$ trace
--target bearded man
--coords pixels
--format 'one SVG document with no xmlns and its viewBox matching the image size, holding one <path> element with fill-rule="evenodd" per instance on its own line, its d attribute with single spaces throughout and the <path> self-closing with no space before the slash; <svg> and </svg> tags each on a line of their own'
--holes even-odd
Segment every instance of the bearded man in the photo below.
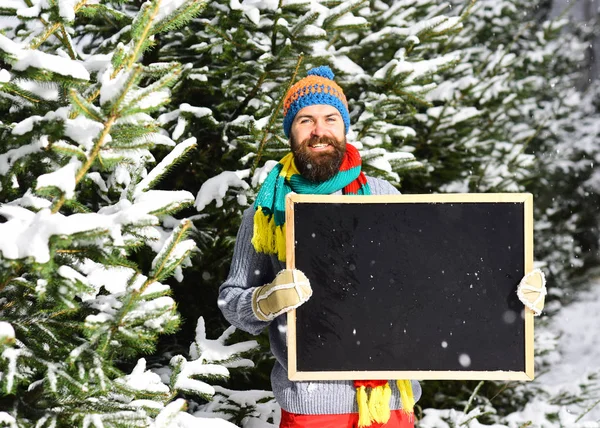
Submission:
<svg viewBox="0 0 600 428">
<path fill-rule="evenodd" d="M 229 275 L 220 288 L 219 306 L 226 319 L 233 325 L 252 334 L 258 334 L 265 328 L 269 329 L 270 347 L 276 361 L 271 374 L 273 393 L 282 410 L 280 427 L 380 427 L 409 428 L 414 426 L 413 406 L 422 393 L 417 381 L 372 381 L 368 380 L 297 382 L 289 380 L 287 372 L 286 336 L 287 320 L 284 314 L 306 302 L 313 293 L 309 281 L 301 271 L 285 269 L 285 196 L 292 191 L 303 194 L 389 195 L 399 193 L 389 182 L 365 175 L 361 169 L 361 159 L 358 150 L 346 141 L 350 123 L 347 101 L 342 89 L 333 81 L 334 76 L 329 67 L 323 66 L 309 71 L 306 76 L 291 87 L 285 96 L 283 126 L 285 135 L 289 138 L 291 150 L 272 170 L 262 185 L 254 205 L 246 210 L 238 233 Z"/>
</svg>

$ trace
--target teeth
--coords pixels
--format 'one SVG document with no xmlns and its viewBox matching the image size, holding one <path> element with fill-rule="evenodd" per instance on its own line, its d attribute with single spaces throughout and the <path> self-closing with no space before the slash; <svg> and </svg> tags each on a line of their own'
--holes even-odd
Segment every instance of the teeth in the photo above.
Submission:
<svg viewBox="0 0 600 428">
<path fill-rule="evenodd" d="M 323 143 L 319 144 L 313 145 L 314 148 L 319 148 L 328 146 L 328 144 L 321 144 Z"/>
</svg>

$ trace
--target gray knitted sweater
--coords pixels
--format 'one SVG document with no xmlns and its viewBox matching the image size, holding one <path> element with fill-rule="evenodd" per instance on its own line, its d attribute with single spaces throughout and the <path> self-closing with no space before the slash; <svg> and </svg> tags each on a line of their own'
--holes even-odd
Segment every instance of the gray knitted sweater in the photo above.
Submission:
<svg viewBox="0 0 600 428">
<path fill-rule="evenodd" d="M 254 315 L 251 302 L 252 294 L 255 288 L 271 282 L 279 271 L 285 268 L 285 264 L 279 261 L 276 256 L 257 253 L 252 244 L 254 207 L 250 206 L 244 213 L 242 222 L 237 236 L 232 263 L 228 277 L 221 287 L 218 304 L 225 318 L 234 326 L 252 334 L 258 334 L 268 326 L 271 350 L 276 359 L 271 375 L 272 388 L 275 398 L 282 408 L 289 412 L 301 414 L 331 414 L 354 413 L 358 411 L 356 401 L 356 392 L 352 381 L 326 381 L 296 382 L 288 380 L 287 369 L 287 351 L 286 338 L 287 318 L 285 314 L 270 322 L 263 322 Z M 400 193 L 387 181 L 367 176 L 371 192 L 376 195 Z M 401 409 L 399 394 L 395 382 L 391 381 L 392 397 L 390 403 L 390 409 Z M 412 381 L 415 400 L 421 396 L 421 387 L 417 381 Z"/>
</svg>

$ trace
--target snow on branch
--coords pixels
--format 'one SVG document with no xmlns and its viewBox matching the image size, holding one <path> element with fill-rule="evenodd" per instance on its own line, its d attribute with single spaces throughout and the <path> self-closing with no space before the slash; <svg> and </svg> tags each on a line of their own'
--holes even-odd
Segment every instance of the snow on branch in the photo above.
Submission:
<svg viewBox="0 0 600 428">
<path fill-rule="evenodd" d="M 215 391 L 215 395 L 210 402 L 202 406 L 200 411 L 194 413 L 195 416 L 212 415 L 227 418 L 234 412 L 242 410 L 245 416 L 246 426 L 271 426 L 269 421 L 274 420 L 276 416 L 280 413 L 280 407 L 275 400 L 271 391 L 253 390 L 238 391 L 225 388 L 218 385 L 214 387 Z"/>
<path fill-rule="evenodd" d="M 187 154 L 187 152 L 196 146 L 196 138 L 192 137 L 180 143 L 166 156 L 163 159 L 147 176 L 136 185 L 134 192 L 134 196 L 137 196 L 147 190 L 168 172 L 169 167 L 175 165 L 181 158 Z"/>
<path fill-rule="evenodd" d="M 80 213 L 67 216 L 60 213 L 53 213 L 48 209 L 43 209 L 36 213 L 22 207 L 6 205 L 0 206 L 0 215 L 5 217 L 8 221 L 0 225 L 0 234 L 3 238 L 0 242 L 0 251 L 3 257 L 9 259 L 22 259 L 31 256 L 37 263 L 47 263 L 50 259 L 49 241 L 52 236 L 61 235 L 69 236 L 77 233 L 90 232 L 109 235 L 115 246 L 125 245 L 122 235 L 122 229 L 126 226 L 137 226 L 158 225 L 158 218 L 153 214 L 178 208 L 192 203 L 193 197 L 188 191 L 152 191 L 143 193 L 136 198 L 134 203 L 124 199 L 120 200 L 117 204 L 103 208 L 96 213 Z"/>
<path fill-rule="evenodd" d="M 200 317 L 197 323 L 195 342 L 190 346 L 190 356 L 195 360 L 211 362 L 222 362 L 234 359 L 237 356 L 258 347 L 258 342 L 253 340 L 227 345 L 225 343 L 230 336 L 235 332 L 235 328 L 232 326 L 225 330 L 219 338 L 215 340 L 211 340 L 206 337 L 206 331 L 204 318 Z M 248 360 L 250 365 L 254 366 L 252 362 Z"/>
<path fill-rule="evenodd" d="M 42 137 L 29 144 L 9 150 L 7 152 L 0 155 L 0 175 L 6 175 L 17 161 L 30 154 L 40 152 L 49 145 L 48 136 L 42 136 Z"/>
<path fill-rule="evenodd" d="M 193 203 L 193 195 L 187 191 L 150 190 L 137 195 L 134 199 L 136 207 L 137 206 L 151 214 L 159 215 L 163 213 L 170 212 L 181 209 Z"/>
<path fill-rule="evenodd" d="M 90 74 L 80 61 L 73 60 L 56 55 L 49 54 L 41 51 L 23 48 L 23 47 L 0 33 L 0 49 L 10 55 L 7 62 L 10 62 L 13 70 L 22 71 L 31 67 L 46 70 L 65 76 L 87 81 L 90 80 Z"/>
<path fill-rule="evenodd" d="M 230 375 L 226 367 L 218 364 L 204 364 L 203 360 L 187 361 L 182 355 L 177 355 L 171 359 L 170 364 L 175 367 L 177 373 L 174 384 L 174 388 L 185 392 L 197 394 L 204 397 L 213 396 L 215 392 L 214 387 L 203 381 L 196 378 L 202 376 L 208 378 L 226 378 Z"/>
<path fill-rule="evenodd" d="M 162 382 L 160 376 L 152 371 L 146 370 L 146 361 L 144 358 L 140 358 L 130 374 L 115 380 L 116 382 L 125 386 L 131 390 L 145 392 L 152 394 L 169 394 L 169 387 Z"/>
<path fill-rule="evenodd" d="M 18 428 L 16 419 L 9 414 L 5 412 L 0 412 L 0 425 L 5 426 L 9 428 Z"/>
<path fill-rule="evenodd" d="M 460 58 L 459 54 L 455 53 L 451 53 L 431 59 L 413 62 L 410 62 L 403 59 L 393 59 L 375 73 L 373 77 L 376 79 L 384 79 L 389 72 L 392 77 L 404 74 L 408 74 L 404 81 L 408 84 L 423 76 L 436 73 L 441 68 L 459 60 Z"/>
<path fill-rule="evenodd" d="M 191 239 L 184 239 L 187 230 L 191 225 L 191 221 L 185 220 L 178 225 L 173 231 L 153 261 L 150 276 L 159 280 L 162 280 L 172 273 L 182 262 L 196 247 L 195 241 Z"/>
<path fill-rule="evenodd" d="M 10 323 L 4 321 L 0 321 L 0 346 L 4 343 L 8 343 L 13 341 L 15 337 L 15 333 L 14 329 Z"/>
<path fill-rule="evenodd" d="M 76 175 L 82 163 L 74 157 L 68 164 L 51 173 L 40 175 L 37 180 L 36 190 L 43 189 L 41 188 L 55 187 L 61 191 L 67 199 L 71 199 L 74 197 L 76 185 Z"/>
<path fill-rule="evenodd" d="M 199 212 L 201 211 L 214 200 L 217 207 L 221 207 L 226 194 L 230 187 L 236 187 L 246 190 L 250 188 L 249 184 L 243 180 L 249 176 L 249 170 L 243 170 L 241 171 L 225 171 L 216 176 L 209 179 L 203 183 L 196 197 L 195 206 Z"/>
</svg>

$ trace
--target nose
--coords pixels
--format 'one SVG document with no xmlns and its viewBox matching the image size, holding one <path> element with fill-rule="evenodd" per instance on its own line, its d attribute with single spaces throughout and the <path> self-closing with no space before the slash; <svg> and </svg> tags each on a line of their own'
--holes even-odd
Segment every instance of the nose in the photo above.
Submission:
<svg viewBox="0 0 600 428">
<path fill-rule="evenodd" d="M 312 136 L 320 137 L 324 135 L 325 131 L 325 128 L 322 122 L 318 120 L 316 120 L 311 133 Z"/>
</svg>

